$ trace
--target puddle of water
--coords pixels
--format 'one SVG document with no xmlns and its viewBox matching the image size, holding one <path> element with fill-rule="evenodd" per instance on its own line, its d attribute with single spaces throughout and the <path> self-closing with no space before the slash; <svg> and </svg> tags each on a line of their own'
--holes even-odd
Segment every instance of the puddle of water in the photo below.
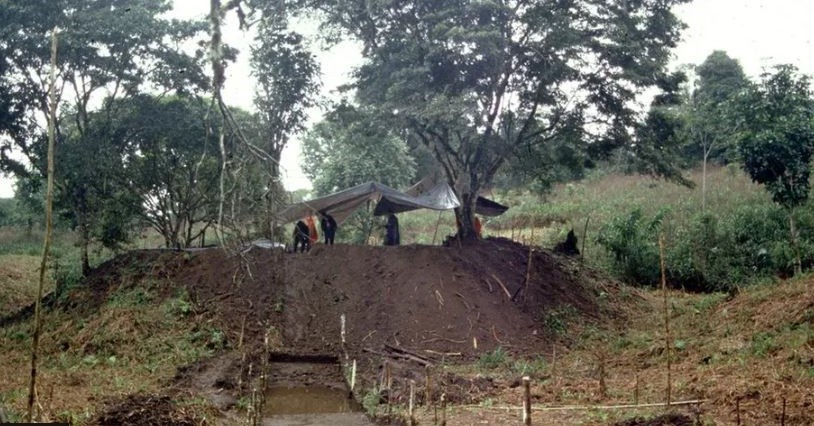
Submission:
<svg viewBox="0 0 814 426">
<path fill-rule="evenodd" d="M 362 411 L 357 403 L 348 397 L 347 391 L 337 389 L 324 386 L 309 386 L 305 387 L 272 387 L 267 390 L 265 396 L 265 403 L 262 414 L 266 416 L 279 415 L 323 413 L 348 413 Z"/>
</svg>

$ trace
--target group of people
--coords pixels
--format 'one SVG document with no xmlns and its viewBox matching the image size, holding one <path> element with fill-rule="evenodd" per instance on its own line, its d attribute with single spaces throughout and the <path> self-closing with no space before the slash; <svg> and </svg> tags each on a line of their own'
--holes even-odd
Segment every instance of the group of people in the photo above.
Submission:
<svg viewBox="0 0 814 426">
<path fill-rule="evenodd" d="M 309 215 L 304 220 L 299 220 L 296 224 L 294 230 L 294 252 L 298 251 L 303 252 L 310 250 L 311 246 L 319 239 L 318 232 L 313 217 Z M 319 212 L 320 218 L 320 225 L 325 245 L 333 245 L 337 228 L 337 223 L 333 217 L 325 211 Z"/>
<path fill-rule="evenodd" d="M 309 251 L 312 245 L 318 241 L 319 237 L 315 222 L 313 217 L 309 215 L 295 224 L 293 237 L 294 241 L 293 252 L 304 252 Z M 329 214 L 325 211 L 318 212 L 320 219 L 320 226 L 324 239 L 325 245 L 333 245 L 338 227 L 336 220 Z M 384 245 L 391 246 L 395 246 L 400 245 L 400 239 L 398 219 L 394 214 L 390 214 L 385 225 L 386 232 Z"/>
<path fill-rule="evenodd" d="M 318 241 L 319 236 L 313 216 L 308 215 L 303 219 L 296 222 L 294 230 L 294 241 L 293 252 L 307 252 Z M 324 239 L 325 245 L 333 245 L 338 227 L 336 220 L 325 210 L 317 212 L 320 219 L 320 226 Z M 386 224 L 384 225 L 385 233 L 384 246 L 396 246 L 400 245 L 400 240 L 399 223 L 396 215 L 391 213 L 387 218 Z M 482 239 L 482 225 L 480 219 L 476 216 L 473 223 L 477 237 Z M 461 222 L 457 222 L 459 227 Z"/>
</svg>

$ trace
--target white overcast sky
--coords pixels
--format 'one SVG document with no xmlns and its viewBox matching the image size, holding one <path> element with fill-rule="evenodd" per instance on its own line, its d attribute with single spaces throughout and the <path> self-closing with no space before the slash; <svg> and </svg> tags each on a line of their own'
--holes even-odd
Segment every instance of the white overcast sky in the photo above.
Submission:
<svg viewBox="0 0 814 426">
<path fill-rule="evenodd" d="M 740 62 L 749 77 L 757 77 L 763 70 L 776 64 L 789 63 L 796 65 L 804 73 L 814 76 L 814 56 L 813 52 L 814 30 L 811 20 L 814 4 L 814 0 L 696 0 L 675 10 L 678 15 L 689 27 L 682 33 L 682 41 L 674 51 L 673 65 L 701 63 L 713 50 L 723 50 Z M 225 41 L 241 50 L 239 62 L 228 69 L 224 96 L 228 103 L 251 110 L 254 89 L 247 61 L 250 36 L 238 30 L 231 21 L 232 27 L 225 31 Z M 330 51 L 317 53 L 322 65 L 323 95 L 330 96 L 331 91 L 347 80 L 349 71 L 360 61 L 360 54 L 353 44 L 345 43 Z M 292 140 L 283 154 L 284 182 L 289 190 L 311 187 L 300 168 L 300 147 L 297 140 Z M 198 0 L 175 0 L 176 9 L 172 15 L 183 18 L 203 17 L 207 12 L 209 2 Z M 11 180 L 0 176 L 0 198 L 13 196 Z M 319 111 L 313 111 L 311 121 L 319 119 Z"/>
</svg>

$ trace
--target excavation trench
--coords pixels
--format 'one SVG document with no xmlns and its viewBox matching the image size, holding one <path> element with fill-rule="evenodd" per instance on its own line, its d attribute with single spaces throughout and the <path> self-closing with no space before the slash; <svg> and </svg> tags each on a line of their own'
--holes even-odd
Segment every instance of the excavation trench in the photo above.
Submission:
<svg viewBox="0 0 814 426">
<path fill-rule="evenodd" d="M 282 353 L 270 354 L 268 386 L 265 391 L 265 402 L 263 408 L 263 425 L 327 424 L 335 426 L 372 424 L 365 417 L 361 405 L 354 400 L 343 375 L 341 365 L 337 357 L 328 355 L 295 355 Z"/>
</svg>

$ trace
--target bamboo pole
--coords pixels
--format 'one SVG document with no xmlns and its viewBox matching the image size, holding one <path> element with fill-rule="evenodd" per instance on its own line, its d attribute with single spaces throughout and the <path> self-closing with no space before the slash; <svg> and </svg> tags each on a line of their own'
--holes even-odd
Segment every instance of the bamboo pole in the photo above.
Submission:
<svg viewBox="0 0 814 426">
<path fill-rule="evenodd" d="M 669 322 L 669 311 L 668 296 L 666 282 L 666 278 L 664 254 L 664 238 L 662 233 L 659 237 L 660 256 L 661 280 L 663 296 L 665 329 L 666 368 L 667 368 L 666 400 L 668 408 L 670 406 L 671 398 L 671 340 Z"/>
<path fill-rule="evenodd" d="M 436 238 L 437 236 L 438 230 L 440 223 L 442 211 L 439 211 L 438 218 L 436 223 L 432 241 L 431 245 L 435 245 Z"/>
<path fill-rule="evenodd" d="M 46 213 L 46 228 L 39 274 L 39 281 L 35 303 L 34 327 L 31 358 L 31 366 L 27 412 L 27 422 L 32 422 L 36 396 L 37 364 L 38 359 L 39 341 L 41 330 L 41 309 L 41 301 L 44 287 L 45 275 L 50 249 L 52 229 L 52 213 L 54 178 L 54 161 L 55 125 L 57 104 L 55 87 L 57 59 L 58 37 L 58 30 L 55 26 L 52 32 L 49 96 L 48 147 L 47 170 Z"/>
</svg>

